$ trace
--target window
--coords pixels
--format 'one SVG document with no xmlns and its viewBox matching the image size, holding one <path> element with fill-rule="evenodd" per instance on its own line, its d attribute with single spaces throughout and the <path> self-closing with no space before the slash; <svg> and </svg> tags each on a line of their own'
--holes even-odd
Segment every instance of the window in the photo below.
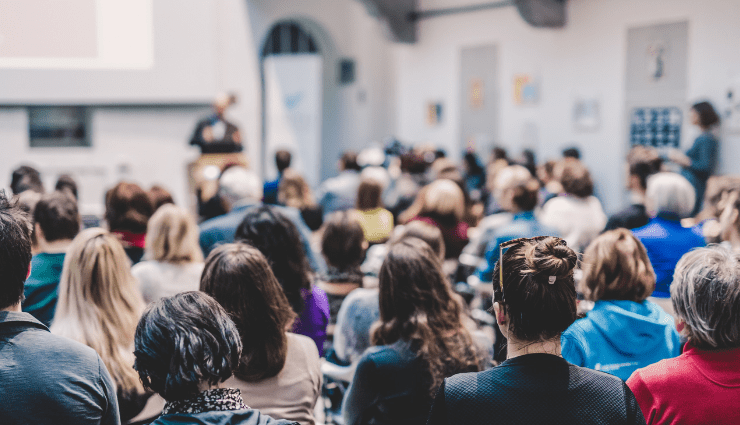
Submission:
<svg viewBox="0 0 740 425">
<path fill-rule="evenodd" d="M 298 24 L 291 22 L 282 22 L 275 25 L 268 36 L 263 49 L 262 56 L 265 57 L 270 55 L 285 54 L 317 53 L 318 51 L 316 44 L 310 35 L 303 30 Z"/>
<path fill-rule="evenodd" d="M 42 106 L 42 107 L 28 107 L 29 125 L 29 135 L 30 147 L 87 147 L 91 146 L 88 129 L 88 112 L 86 108 L 77 106 Z"/>
</svg>

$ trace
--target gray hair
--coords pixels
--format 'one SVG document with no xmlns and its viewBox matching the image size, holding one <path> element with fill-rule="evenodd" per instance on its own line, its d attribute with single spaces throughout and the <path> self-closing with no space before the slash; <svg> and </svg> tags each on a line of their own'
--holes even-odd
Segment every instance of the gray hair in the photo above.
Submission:
<svg viewBox="0 0 740 425">
<path fill-rule="evenodd" d="M 677 264 L 670 290 L 672 303 L 677 316 L 686 323 L 686 330 L 693 346 L 700 348 L 717 349 L 740 347 L 740 255 L 718 245 L 696 249 L 684 255 Z"/>
<path fill-rule="evenodd" d="M 257 174 L 242 167 L 231 167 L 222 174 L 219 180 L 219 192 L 221 196 L 232 204 L 246 199 L 257 201 L 261 200 L 263 193 L 262 181 Z"/>
<path fill-rule="evenodd" d="M 646 194 L 646 202 L 648 209 L 651 214 L 655 214 L 668 213 L 675 214 L 682 218 L 688 217 L 693 212 L 696 197 L 696 193 L 694 188 L 688 180 L 679 174 L 670 172 L 661 172 L 651 176 L 648 180 Z"/>
</svg>

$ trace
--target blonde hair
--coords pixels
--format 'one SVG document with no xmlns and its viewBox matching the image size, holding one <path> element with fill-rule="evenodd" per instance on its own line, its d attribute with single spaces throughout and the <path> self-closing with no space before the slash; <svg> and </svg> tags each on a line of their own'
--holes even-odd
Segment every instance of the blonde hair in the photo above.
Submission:
<svg viewBox="0 0 740 425">
<path fill-rule="evenodd" d="M 143 387 L 133 366 L 134 362 L 134 333 L 144 305 L 136 286 L 136 282 L 130 272 L 129 260 L 120 242 L 106 230 L 99 228 L 83 230 L 73 241 L 65 259 L 59 286 L 59 297 L 51 332 L 75 340 L 92 348 L 97 352 L 120 390 L 126 395 L 143 392 Z"/>
<path fill-rule="evenodd" d="M 184 209 L 173 204 L 165 204 L 158 209 L 149 221 L 147 230 L 145 250 L 148 259 L 162 262 L 175 263 L 182 263 L 203 262 L 203 255 L 198 242 L 198 228 L 193 217 Z"/>
<path fill-rule="evenodd" d="M 465 201 L 463 192 L 455 182 L 447 179 L 441 179 L 435 181 L 430 184 L 425 194 L 421 215 L 454 216 L 457 221 L 461 221 L 464 217 L 465 211 Z"/>
</svg>

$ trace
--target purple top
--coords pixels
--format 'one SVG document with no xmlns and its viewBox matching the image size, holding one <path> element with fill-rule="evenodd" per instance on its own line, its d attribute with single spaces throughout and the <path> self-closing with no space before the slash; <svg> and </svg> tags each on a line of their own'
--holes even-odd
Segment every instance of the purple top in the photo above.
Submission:
<svg viewBox="0 0 740 425">
<path fill-rule="evenodd" d="M 314 286 L 310 293 L 306 290 L 303 292 L 305 303 L 305 308 L 294 324 L 293 329 L 293 333 L 304 335 L 309 337 L 315 341 L 320 356 L 323 356 L 324 352 L 323 346 L 327 336 L 326 328 L 329 322 L 330 312 L 328 299 L 325 292 L 321 289 Z"/>
</svg>

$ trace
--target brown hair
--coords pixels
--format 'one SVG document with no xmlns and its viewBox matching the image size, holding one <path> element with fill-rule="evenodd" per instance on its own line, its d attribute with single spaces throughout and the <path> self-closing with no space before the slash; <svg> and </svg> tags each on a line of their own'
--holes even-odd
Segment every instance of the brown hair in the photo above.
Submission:
<svg viewBox="0 0 740 425">
<path fill-rule="evenodd" d="M 564 240 L 555 237 L 520 238 L 501 245 L 503 249 L 510 246 L 495 266 L 493 283 L 494 301 L 501 303 L 509 317 L 509 332 L 521 341 L 532 342 L 546 341 L 559 337 L 576 319 L 576 292 L 573 274 L 577 261 L 577 254 L 565 244 Z"/>
<path fill-rule="evenodd" d="M 106 195 L 106 206 L 105 217 L 110 231 L 126 231 L 141 234 L 146 232 L 147 223 L 154 211 L 152 204 L 148 195 L 140 186 L 134 183 L 120 182 L 113 188 L 108 191 Z"/>
<path fill-rule="evenodd" d="M 396 243 L 406 239 L 407 238 L 417 238 L 427 243 L 442 262 L 445 258 L 445 249 L 444 240 L 440 229 L 428 223 L 420 221 L 413 221 L 403 226 L 402 230 L 393 239 L 392 243 Z"/>
<path fill-rule="evenodd" d="M 357 209 L 363 211 L 379 208 L 383 207 L 381 198 L 382 192 L 382 185 L 377 181 L 373 179 L 363 179 L 359 185 L 357 199 Z"/>
<path fill-rule="evenodd" d="M 248 382 L 255 382 L 275 376 L 283 369 L 286 360 L 288 347 L 286 332 L 292 325 L 296 316 L 264 256 L 258 249 L 242 243 L 219 245 L 207 258 L 201 279 L 200 290 L 210 295 L 218 301 L 234 321 L 241 337 L 243 348 L 238 368 L 234 372 L 236 377 Z"/>
<path fill-rule="evenodd" d="M 584 273 L 582 281 L 584 293 L 586 298 L 593 301 L 602 300 L 628 300 L 638 302 L 645 300 L 655 289 L 656 277 L 644 246 L 631 232 L 625 229 L 616 229 L 602 234 L 591 243 L 586 250 L 583 257 L 583 269 Z"/>
<path fill-rule="evenodd" d="M 359 267 L 364 258 L 364 250 L 363 243 L 365 239 L 362 227 L 348 212 L 342 211 L 332 214 L 324 225 L 321 241 L 322 253 L 329 265 L 340 270 L 346 270 Z"/>
<path fill-rule="evenodd" d="M 416 238 L 409 238 L 392 245 L 379 273 L 379 297 L 380 321 L 371 334 L 374 345 L 392 344 L 400 340 L 409 342 L 418 349 L 417 354 L 425 363 L 430 385 L 430 395 L 434 394 L 445 378 L 461 372 L 472 372 L 480 370 L 480 362 L 470 334 L 461 322 L 461 306 L 454 298 L 442 272 L 440 260 L 426 243 Z"/>
<path fill-rule="evenodd" d="M 279 203 L 283 205 L 299 209 L 316 206 L 316 203 L 309 187 L 304 177 L 288 168 L 283 175 L 280 181 L 277 195 Z"/>
<path fill-rule="evenodd" d="M 56 191 L 51 193 L 43 195 L 35 207 L 33 214 L 34 222 L 38 224 L 47 242 L 51 242 L 59 240 L 72 239 L 79 233 L 81 221 L 76 200 L 68 191 L 62 192 Z"/>
<path fill-rule="evenodd" d="M 156 211 L 162 206 L 166 204 L 174 204 L 174 200 L 170 192 L 163 187 L 158 185 L 153 185 L 148 192 L 148 195 L 154 211 Z"/>
<path fill-rule="evenodd" d="M 629 168 L 629 174 L 639 177 L 640 184 L 643 189 L 647 189 L 647 181 L 648 177 L 660 171 L 662 160 L 658 153 L 655 149 L 646 147 L 639 144 L 631 149 L 627 156 L 627 160 Z"/>
<path fill-rule="evenodd" d="M 703 129 L 708 129 L 717 124 L 719 124 L 720 120 L 719 116 L 714 108 L 711 103 L 704 101 L 705 102 L 700 102 L 693 105 L 692 108 L 697 114 L 699 119 L 699 126 Z"/>
<path fill-rule="evenodd" d="M 286 150 L 278 150 L 275 154 L 275 159 L 277 170 L 281 173 L 291 166 L 292 156 L 290 152 Z"/>
<path fill-rule="evenodd" d="M 589 171 L 580 161 L 572 159 L 566 159 L 562 161 L 559 178 L 565 192 L 580 198 L 585 198 L 593 195 L 593 181 Z"/>
<path fill-rule="evenodd" d="M 533 177 L 524 182 L 521 182 L 510 187 L 508 189 L 513 191 L 512 201 L 519 210 L 524 211 L 530 211 L 534 210 L 538 203 L 540 185 L 538 180 Z"/>
</svg>

